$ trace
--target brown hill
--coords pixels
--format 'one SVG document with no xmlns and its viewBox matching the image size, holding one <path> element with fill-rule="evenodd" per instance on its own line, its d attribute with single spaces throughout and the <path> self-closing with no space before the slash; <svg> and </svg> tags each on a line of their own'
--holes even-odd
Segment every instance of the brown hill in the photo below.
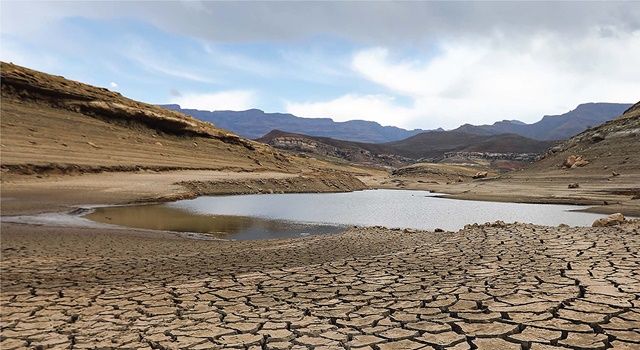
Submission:
<svg viewBox="0 0 640 350">
<path fill-rule="evenodd" d="M 588 163 L 581 166 L 575 166 L 566 170 L 574 175 L 585 174 L 639 173 L 640 173 L 640 101 L 627 110 L 619 117 L 596 127 L 589 129 L 550 149 L 543 159 L 533 165 L 529 171 L 543 171 L 557 169 L 567 169 L 563 165 L 570 156 L 580 157 Z"/>
<path fill-rule="evenodd" d="M 404 140 L 383 144 L 388 148 L 394 150 L 394 153 L 406 157 L 419 159 L 420 158 L 436 158 L 440 157 L 447 152 L 476 152 L 499 153 L 542 153 L 555 143 L 548 141 L 540 141 L 513 134 L 485 135 L 470 134 L 456 131 L 430 131 L 413 136 Z"/>
<path fill-rule="evenodd" d="M 542 153 L 555 143 L 554 142 L 533 140 L 515 134 L 489 135 L 482 135 L 470 134 L 454 131 L 432 131 L 419 134 L 400 141 L 379 144 L 363 143 L 297 134 L 275 130 L 257 140 L 278 148 L 310 153 L 316 155 L 338 158 L 353 162 L 364 162 L 396 166 L 415 162 L 420 159 L 427 159 L 431 161 L 440 161 L 449 152 L 510 153 L 518 154 L 527 153 Z"/>
<path fill-rule="evenodd" d="M 365 164 L 370 164 L 394 166 L 403 165 L 412 162 L 412 160 L 388 153 L 392 151 L 386 148 L 383 144 L 372 144 L 341 140 L 325 137 L 312 136 L 287 132 L 279 130 L 273 130 L 257 140 L 277 148 L 291 151 L 307 153 L 317 157 L 324 157 L 332 159 Z"/>
<path fill-rule="evenodd" d="M 307 159 L 286 155 L 264 144 L 242 138 L 213 125 L 174 111 L 125 98 L 118 93 L 7 63 L 1 63 L 1 125 L 1 165 L 3 172 L 22 173 L 74 173 L 147 169 L 157 170 L 186 169 L 274 170 L 288 172 L 311 171 L 318 169 L 335 168 L 333 164 L 313 162 Z"/>
</svg>

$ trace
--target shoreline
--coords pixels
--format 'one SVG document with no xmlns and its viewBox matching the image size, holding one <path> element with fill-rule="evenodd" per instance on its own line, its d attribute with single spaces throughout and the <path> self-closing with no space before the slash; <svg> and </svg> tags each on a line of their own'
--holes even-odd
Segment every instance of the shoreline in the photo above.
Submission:
<svg viewBox="0 0 640 350">
<path fill-rule="evenodd" d="M 529 195 L 522 195 L 522 191 L 529 189 L 521 184 L 513 184 L 500 180 L 452 184 L 428 183 L 416 181 L 404 183 L 400 186 L 390 186 L 377 179 L 371 180 L 372 176 L 350 176 L 332 174 L 331 178 L 325 179 L 315 174 L 300 174 L 269 172 L 242 172 L 187 170 L 158 172 L 109 172 L 94 174 L 48 176 L 40 178 L 33 176 L 11 174 L 10 179 L 2 181 L 2 216 L 64 212 L 72 208 L 100 205 L 127 205 L 163 203 L 206 196 L 289 193 L 330 193 L 349 192 L 371 189 L 422 190 L 438 193 L 435 197 L 450 199 L 510 203 L 553 204 L 589 206 L 575 211 L 603 214 L 621 213 L 627 216 L 640 217 L 640 200 L 621 202 L 620 198 L 599 194 L 599 198 L 587 197 L 591 192 L 557 196 L 548 196 L 531 191 Z M 601 205 L 609 199 L 611 204 Z M 42 203 L 34 199 L 45 199 Z M 510 187 L 517 189 L 511 193 Z M 386 176 L 385 180 L 394 179 Z"/>
<path fill-rule="evenodd" d="M 198 239 L 210 239 L 237 240 L 233 238 L 218 237 L 204 232 L 160 229 L 124 224 L 113 224 L 107 221 L 95 220 L 86 217 L 97 208 L 132 207 L 151 205 L 160 205 L 182 200 L 200 197 L 201 196 L 173 198 L 166 196 L 151 202 L 136 200 L 131 202 L 114 204 L 79 204 L 65 210 L 57 211 L 48 211 L 32 214 L 1 215 L 1 221 L 12 224 L 33 225 L 45 227 L 59 227 L 110 230 L 139 230 L 153 232 L 160 232 L 186 236 Z M 422 191 L 433 195 L 429 196 L 434 198 L 484 202 L 488 202 L 563 205 L 574 205 L 582 208 L 571 209 L 567 211 L 594 213 L 591 209 L 579 204 L 530 202 L 488 201 L 481 199 L 466 199 L 422 189 L 376 188 L 369 188 L 341 192 L 346 193 L 361 191 L 379 190 Z M 371 224 L 321 223 L 304 222 L 287 219 L 264 219 L 271 221 L 283 223 L 291 222 L 302 225 L 325 225 L 349 227 L 368 228 L 376 227 L 387 230 L 403 230 L 433 232 L 434 228 L 427 229 L 423 228 L 377 225 Z M 504 221 L 508 224 L 528 224 L 541 226 L 554 227 L 558 225 L 515 220 L 514 221 L 503 218 L 497 220 Z M 266 194 L 271 194 L 262 192 L 260 193 L 239 193 L 231 195 L 225 193 L 201 195 L 203 196 L 228 196 Z M 242 218 L 261 218 L 256 216 L 236 214 L 211 214 L 212 217 L 223 216 L 230 216 Z M 473 225 L 483 225 L 495 219 L 472 221 L 466 222 L 464 226 Z M 291 194 L 334 193 L 337 192 L 287 192 Z M 451 232 L 461 231 L 465 228 L 461 226 L 459 228 L 447 230 Z M 589 223 L 582 225 L 573 225 L 569 227 L 590 227 Z M 295 237 L 283 236 L 268 239 L 286 239 Z M 625 215 L 630 219 L 638 219 L 638 217 Z M 198 215 L 192 213 L 187 215 Z M 594 214 L 603 214 L 598 212 Z"/>
</svg>

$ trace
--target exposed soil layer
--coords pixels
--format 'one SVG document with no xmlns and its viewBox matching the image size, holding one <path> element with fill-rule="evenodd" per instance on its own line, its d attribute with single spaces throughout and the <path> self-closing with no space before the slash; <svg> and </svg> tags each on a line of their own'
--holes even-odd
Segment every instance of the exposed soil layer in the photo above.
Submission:
<svg viewBox="0 0 640 350">
<path fill-rule="evenodd" d="M 274 171 L 288 173 L 312 173 L 320 171 L 343 172 L 343 176 L 360 170 L 347 164 L 337 164 L 285 154 L 266 145 L 239 137 L 213 125 L 173 111 L 128 99 L 117 93 L 11 64 L 1 63 L 1 89 L 2 95 L 0 126 L 2 130 L 0 149 L 2 153 L 0 164 L 3 174 L 25 174 L 48 175 L 149 170 L 157 171 L 180 170 L 218 170 L 244 172 L 261 171 Z"/>
</svg>

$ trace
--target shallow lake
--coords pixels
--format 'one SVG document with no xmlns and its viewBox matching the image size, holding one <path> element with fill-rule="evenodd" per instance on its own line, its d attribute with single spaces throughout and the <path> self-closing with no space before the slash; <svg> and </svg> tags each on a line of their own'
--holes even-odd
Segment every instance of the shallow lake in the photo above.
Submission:
<svg viewBox="0 0 640 350">
<path fill-rule="evenodd" d="M 134 206 L 98 208 L 86 217 L 94 221 L 132 227 L 174 231 L 207 233 L 221 238 L 236 239 L 256 239 L 286 237 L 297 237 L 306 235 L 336 233 L 351 225 L 366 226 L 379 225 L 394 228 L 432 229 L 458 230 L 466 224 L 502 220 L 506 222 L 522 222 L 553 226 L 563 223 L 573 226 L 590 226 L 595 219 L 604 215 L 572 211 L 583 207 L 564 205 L 529 204 L 460 200 L 439 198 L 435 194 L 424 191 L 400 190 L 367 190 L 347 193 L 319 193 L 242 195 L 226 196 L 207 196 L 170 203 Z"/>
</svg>

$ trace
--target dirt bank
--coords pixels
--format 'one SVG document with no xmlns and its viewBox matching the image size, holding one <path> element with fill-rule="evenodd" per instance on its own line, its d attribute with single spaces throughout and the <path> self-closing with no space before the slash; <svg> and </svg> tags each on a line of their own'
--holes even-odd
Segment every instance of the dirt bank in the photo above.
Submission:
<svg viewBox="0 0 640 350">
<path fill-rule="evenodd" d="M 194 197 L 202 195 L 285 192 L 332 192 L 351 191 L 365 189 L 366 185 L 351 175 L 340 172 L 314 172 L 293 174 L 269 171 L 242 172 L 201 170 L 185 170 L 181 171 L 168 171 L 108 172 L 78 175 L 56 175 L 44 176 L 4 174 L 2 178 L 0 201 L 2 205 L 2 215 L 28 214 L 69 210 L 79 205 L 96 204 L 123 204 L 141 202 L 167 201 Z"/>
</svg>

